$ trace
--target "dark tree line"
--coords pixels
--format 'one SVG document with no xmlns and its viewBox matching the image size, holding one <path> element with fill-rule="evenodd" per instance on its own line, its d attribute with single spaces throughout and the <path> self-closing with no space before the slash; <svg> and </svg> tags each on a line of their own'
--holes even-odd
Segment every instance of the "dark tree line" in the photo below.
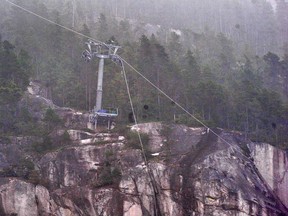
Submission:
<svg viewBox="0 0 288 216">
<path fill-rule="evenodd" d="M 31 67 L 30 63 L 30 59 L 26 51 L 22 50 L 15 52 L 15 47 L 10 42 L 6 40 L 2 41 L 1 36 L 0 37 L 0 132 L 5 132 L 13 129 L 13 125 L 15 121 L 15 114 L 17 106 L 17 103 L 21 98 L 29 83 L 30 71 Z"/>
<path fill-rule="evenodd" d="M 29 1 L 18 3 L 60 24 L 64 24 L 86 35 L 104 41 L 112 39 L 124 47 L 118 53 L 153 83 L 167 93 L 173 100 L 167 99 L 158 91 L 126 66 L 129 84 L 139 121 L 163 121 L 183 123 L 199 127 L 199 124 L 186 116 L 175 104 L 175 100 L 184 106 L 188 111 L 210 126 L 217 126 L 233 130 L 239 130 L 255 140 L 273 142 L 279 145 L 287 142 L 287 124 L 288 74 L 288 50 L 284 51 L 284 56 L 271 51 L 266 43 L 265 55 L 260 56 L 248 45 L 242 46 L 239 40 L 243 39 L 243 35 L 239 33 L 238 38 L 229 37 L 229 23 L 225 24 L 224 16 L 221 25 L 227 31 L 220 34 L 210 28 L 197 32 L 187 29 L 180 34 L 176 31 L 159 31 L 155 34 L 148 34 L 144 27 L 140 25 L 134 26 L 127 20 L 114 18 L 108 15 L 102 14 L 95 18 L 90 13 L 84 14 L 81 8 L 93 2 L 86 1 L 81 5 L 71 14 L 70 6 L 67 1 L 60 12 L 50 7 L 48 11 L 45 4 Z M 49 24 L 12 6 L 7 12 L 7 18 L 1 23 L 3 34 L 12 40 L 16 47 L 7 42 L 1 42 L 1 59 L 9 58 L 12 63 L 3 71 L 1 63 L 1 85 L 10 91 L 13 96 L 8 97 L 11 103 L 14 96 L 17 102 L 27 85 L 28 77 L 39 80 L 48 88 L 48 97 L 60 106 L 68 106 L 87 111 L 92 109 L 95 103 L 97 79 L 98 60 L 94 60 L 88 64 L 80 58 L 86 39 L 53 25 Z M 104 95 L 103 107 L 118 107 L 120 111 L 119 122 L 128 123 L 131 111 L 121 68 L 107 60 L 105 64 Z M 99 1 L 98 7 L 106 11 L 110 4 Z M 235 23 L 235 31 L 242 31 L 246 24 Z M 260 23 L 263 29 L 270 28 L 272 24 L 267 24 L 270 18 Z M 158 4 L 154 3 L 153 10 L 163 11 L 159 6 L 165 2 L 160 0 Z M 253 37 L 251 41 L 257 38 L 259 33 L 255 32 L 245 38 Z M 4 106 L 7 95 L 1 93 L 1 102 Z M 28 60 L 28 54 L 19 50 L 25 48 L 31 57 L 31 65 Z M 262 10 L 266 11 L 267 6 L 261 1 L 256 1 L 261 3 Z M 247 15 L 241 10 L 238 16 L 243 18 Z M 138 16 L 145 16 L 145 8 Z M 126 15 L 132 16 L 127 7 Z M 264 46 L 261 40 L 257 40 L 261 47 Z M 219 6 L 220 12 L 225 5 Z M 118 13 L 122 10 L 119 4 Z M 272 42 L 270 38 L 264 41 Z M 275 33 L 270 29 L 269 34 Z M 257 6 L 249 4 L 252 8 Z M 239 49 L 240 44 L 243 49 Z"/>
</svg>

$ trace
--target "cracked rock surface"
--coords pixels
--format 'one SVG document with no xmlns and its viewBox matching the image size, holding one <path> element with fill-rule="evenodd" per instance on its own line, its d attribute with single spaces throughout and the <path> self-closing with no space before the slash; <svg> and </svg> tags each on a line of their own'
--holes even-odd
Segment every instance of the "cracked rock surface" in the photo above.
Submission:
<svg viewBox="0 0 288 216">
<path fill-rule="evenodd" d="M 191 128 L 181 125 L 167 125 L 159 123 L 147 123 L 132 127 L 133 131 L 137 130 L 149 136 L 149 141 L 144 145 L 148 164 L 146 164 L 137 140 L 128 140 L 124 134 L 114 132 L 106 133 L 96 133 L 80 130 L 86 117 L 69 109 L 57 110 L 65 121 L 65 126 L 70 138 L 70 143 L 42 155 L 24 154 L 23 149 L 33 141 L 33 137 L 22 137 L 14 138 L 10 144 L 1 143 L 0 158 L 0 167 L 2 171 L 12 166 L 21 164 L 18 159 L 23 155 L 33 163 L 41 181 L 33 181 L 33 176 L 27 179 L 18 177 L 6 171 L 0 178 L 0 215 L 37 216 L 57 216 L 142 216 L 156 215 L 175 216 L 237 216 L 260 215 L 265 216 L 288 215 L 288 193 L 287 152 L 272 147 L 268 144 L 256 144 L 246 140 L 240 133 L 228 132 L 218 128 L 213 129 L 214 133 L 203 128 Z"/>
</svg>

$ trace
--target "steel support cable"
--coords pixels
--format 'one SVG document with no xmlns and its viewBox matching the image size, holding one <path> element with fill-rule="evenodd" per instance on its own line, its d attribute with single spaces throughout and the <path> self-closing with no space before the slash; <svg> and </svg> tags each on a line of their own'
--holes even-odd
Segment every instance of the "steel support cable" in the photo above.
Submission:
<svg viewBox="0 0 288 216">
<path fill-rule="evenodd" d="M 208 129 L 219 138 L 230 146 L 231 149 L 238 152 L 248 160 L 252 164 L 254 164 L 254 162 L 231 144 L 220 136 L 192 114 L 184 108 L 178 103 L 176 102 L 168 95 L 162 90 L 154 84 L 131 65 L 129 63 L 119 56 L 118 57 L 122 63 L 122 67 L 124 78 L 126 85 L 127 91 L 129 98 L 131 108 L 136 126 L 136 130 L 138 135 L 142 150 L 142 152 L 146 166 L 147 166 L 147 172 L 151 180 L 152 187 L 154 191 L 154 200 L 155 210 L 156 216 L 158 215 L 157 208 L 157 195 L 155 190 L 157 190 L 154 177 L 150 168 L 146 157 L 144 148 L 143 144 L 139 130 L 137 130 L 138 126 L 138 122 L 137 121 L 135 112 L 129 87 L 127 78 L 126 73 L 123 62 L 124 62 L 137 73 L 155 88 L 165 96 L 169 99 L 175 102 L 176 105 L 180 108 L 186 113 L 200 123 L 206 128 Z M 265 181 L 263 177 L 259 171 L 253 167 L 255 171 L 263 182 L 265 187 L 273 194 L 273 190 L 269 185 L 265 183 Z M 273 195 L 276 200 L 277 200 L 283 205 L 281 201 L 278 197 Z M 272 178 L 275 180 L 275 177 Z"/>
<path fill-rule="evenodd" d="M 175 103 L 178 107 L 192 118 L 195 120 L 216 136 L 225 143 L 229 145 L 230 146 L 232 150 L 239 152 L 242 156 L 248 160 L 253 163 L 253 161 L 248 157 L 236 148 L 230 143 L 222 137 L 219 135 L 209 127 L 202 121 L 196 117 L 187 110 L 180 104 L 172 98 L 156 85 L 152 82 L 140 72 L 134 67 L 130 64 L 124 59 L 120 57 L 122 62 L 126 63 L 131 69 L 144 79 L 152 86 L 167 98 Z"/>
<path fill-rule="evenodd" d="M 192 114 L 176 101 L 172 98 L 156 85 L 147 78 L 135 68 L 124 59 L 122 58 L 120 59 L 124 62 L 133 70 L 144 79 L 157 90 L 167 98 L 172 101 L 183 111 L 199 123 L 214 134 L 215 135 L 223 141 L 230 146 L 234 148 L 231 144 L 220 136 L 214 131 L 210 128 L 203 122 Z"/>
<path fill-rule="evenodd" d="M 84 34 L 81 33 L 65 26 L 50 20 L 25 8 L 12 2 L 8 0 L 5 1 L 8 2 L 8 3 L 22 10 L 39 18 L 51 24 L 57 25 L 59 27 L 76 34 L 78 35 L 94 41 L 105 45 L 105 43 L 104 43 Z M 157 192 L 158 194 L 157 188 L 155 185 L 153 175 L 149 166 L 145 152 L 141 136 L 139 130 L 137 130 L 137 132 L 142 151 L 144 162 L 147 168 L 147 172 L 151 182 L 154 193 L 154 207 L 155 215 L 158 216 L 156 196 Z M 122 63 L 122 67 L 125 81 L 129 98 L 132 111 L 136 126 L 138 125 L 132 100 L 128 83 L 124 66 Z"/>
<path fill-rule="evenodd" d="M 187 110 L 180 104 L 176 101 L 174 100 L 161 89 L 153 83 L 140 72 L 130 64 L 124 59 L 119 56 L 122 62 L 126 63 L 131 69 L 144 79 L 157 90 L 170 100 L 174 102 L 179 108 L 187 114 L 194 119 L 212 133 L 224 142 L 229 145 L 232 150 L 232 151 L 237 152 L 241 155 L 252 164 L 255 166 L 253 167 L 256 173 L 261 176 L 262 179 L 264 179 L 260 173 L 256 169 L 254 161 L 252 161 L 249 157 L 244 154 L 230 143 L 210 128 L 204 123 L 192 114 Z M 277 180 L 273 175 L 272 177 L 273 179 L 278 182 L 280 180 Z M 272 189 L 268 187 L 269 189 L 273 191 Z"/>
<path fill-rule="evenodd" d="M 144 147 L 140 133 L 139 129 L 138 128 L 138 124 L 136 116 L 134 107 L 131 95 L 129 86 L 127 78 L 126 73 L 124 66 L 122 66 L 122 68 L 124 79 L 126 86 L 127 93 L 129 98 L 130 105 L 132 112 L 132 113 L 136 127 L 136 131 L 140 142 L 140 144 L 143 154 L 145 164 L 147 164 L 147 158 L 145 154 Z"/>
<path fill-rule="evenodd" d="M 128 81 L 126 74 L 126 70 L 125 69 L 124 64 L 122 64 L 122 68 L 124 79 L 126 86 L 127 93 L 129 98 L 129 102 L 131 107 L 132 113 L 136 127 L 136 130 L 140 144 L 142 153 L 144 160 L 144 162 L 147 168 L 147 173 L 150 179 L 154 193 L 154 207 L 155 215 L 158 216 L 157 200 L 157 196 L 158 192 L 157 188 L 155 184 L 155 180 L 153 174 L 151 170 L 146 156 L 144 147 L 140 132 L 140 128 L 139 128 L 135 111 L 132 99 Z M 120 58 L 121 60 L 123 59 L 121 58 Z"/>
<path fill-rule="evenodd" d="M 143 78 L 161 93 L 166 97 L 172 101 L 181 109 L 187 114 L 194 119 L 203 126 L 210 131 L 220 139 L 227 144 L 233 149 L 239 153 L 243 156 L 248 160 L 254 164 L 254 163 L 250 158 L 245 155 L 231 144 L 219 135 L 216 133 L 204 123 L 188 111 L 182 106 L 177 102 L 174 100 L 162 90 L 154 84 L 147 78 L 143 75 L 136 69 L 124 59 L 120 57 L 123 63 L 124 62 L 131 68 L 139 75 Z M 22 10 L 39 18 L 57 26 L 74 33 L 85 38 L 90 39 L 98 43 L 105 45 L 106 44 L 101 41 L 97 40 L 91 37 L 74 30 L 63 25 L 59 24 L 44 17 L 27 9 L 8 0 L 6 0 L 6 2 Z M 275 177 L 272 178 L 275 179 Z"/>
<path fill-rule="evenodd" d="M 124 59 L 119 56 L 118 56 L 121 61 L 124 62 L 131 68 L 139 75 L 143 78 L 161 93 L 166 97 L 172 101 L 180 108 L 191 117 L 194 119 L 215 135 L 221 139 L 223 141 L 233 148 L 236 148 L 233 146 L 228 142 L 212 130 L 204 123 L 188 111 L 182 106 L 177 102 L 174 100 L 162 90 L 157 86 L 154 84 L 147 78 L 143 75 L 136 69 Z M 44 17 L 25 8 L 10 1 L 11 0 L 6 0 L 6 2 L 10 3 L 10 4 L 31 14 L 37 17 L 50 23 L 51 24 L 57 25 L 57 26 L 65 29 L 78 35 L 102 44 L 106 44 L 102 42 L 91 37 L 76 31 L 63 25 L 59 24 Z"/>
<path fill-rule="evenodd" d="M 55 22 L 44 17 L 25 8 L 8 0 L 6 0 L 6 2 L 22 10 L 39 18 L 51 24 L 57 25 L 57 26 L 62 28 L 66 30 L 74 33 L 80 36 L 85 38 L 90 39 L 101 44 L 105 44 L 103 42 L 96 40 L 95 39 L 91 37 L 74 30 L 70 28 Z"/>
</svg>

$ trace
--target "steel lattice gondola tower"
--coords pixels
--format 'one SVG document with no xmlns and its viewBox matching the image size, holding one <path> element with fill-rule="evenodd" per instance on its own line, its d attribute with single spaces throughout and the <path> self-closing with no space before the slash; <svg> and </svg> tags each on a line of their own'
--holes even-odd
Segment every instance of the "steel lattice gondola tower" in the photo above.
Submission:
<svg viewBox="0 0 288 216">
<path fill-rule="evenodd" d="M 88 48 L 83 52 L 82 56 L 88 63 L 94 57 L 96 57 L 100 59 L 99 63 L 98 74 L 97 90 L 96 99 L 96 103 L 93 111 L 90 115 L 89 120 L 91 123 L 94 123 L 94 128 L 95 130 L 97 126 L 97 122 L 100 115 L 102 119 L 103 118 L 107 117 L 109 121 L 108 122 L 108 129 L 110 129 L 111 121 L 110 122 L 111 117 L 114 117 L 118 115 L 118 110 L 117 113 L 110 113 L 106 109 L 103 113 L 102 106 L 103 85 L 104 69 L 104 60 L 106 59 L 110 59 L 113 61 L 122 65 L 121 61 L 118 55 L 117 56 L 117 52 L 120 47 L 116 45 L 103 43 L 99 43 L 91 40 L 89 40 L 86 44 Z"/>
</svg>

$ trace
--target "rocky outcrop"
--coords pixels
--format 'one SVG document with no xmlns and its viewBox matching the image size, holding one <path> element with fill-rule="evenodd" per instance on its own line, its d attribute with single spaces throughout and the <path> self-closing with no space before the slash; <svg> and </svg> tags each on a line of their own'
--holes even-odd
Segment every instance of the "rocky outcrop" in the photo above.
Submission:
<svg viewBox="0 0 288 216">
<path fill-rule="evenodd" d="M 248 146 L 250 150 L 256 166 L 265 181 L 269 186 L 277 195 L 284 204 L 288 207 L 288 152 L 283 150 L 278 149 L 266 143 L 252 143 Z"/>
<path fill-rule="evenodd" d="M 234 133 L 229 133 L 218 129 L 214 130 L 222 139 L 202 128 L 189 128 L 181 125 L 167 126 L 157 123 L 148 123 L 131 128 L 150 135 L 150 140 L 147 144 L 151 151 L 152 155 L 147 155 L 149 159 L 149 165 L 144 164 L 140 150 L 125 147 L 126 142 L 120 135 L 115 141 L 115 135 L 101 134 L 102 142 L 98 140 L 93 144 L 81 144 L 81 134 L 73 132 L 74 142 L 78 140 L 78 146 L 64 149 L 60 152 L 44 156 L 39 164 L 43 173 L 49 180 L 50 186 L 77 205 L 73 212 L 81 212 L 85 215 L 98 215 L 102 212 L 107 215 L 157 215 L 185 215 L 278 215 L 285 214 L 286 209 L 267 186 L 256 170 L 254 164 L 249 157 L 249 151 L 243 151 L 244 136 Z M 104 164 L 108 161 L 112 163 L 108 166 L 109 178 L 113 178 L 112 170 L 118 168 L 121 172 L 121 178 L 106 185 L 103 181 L 103 171 L 108 167 Z M 82 134 L 83 140 L 87 140 L 86 136 Z M 89 140 L 94 141 L 90 136 Z M 69 192 L 64 192 L 69 188 Z"/>
<path fill-rule="evenodd" d="M 58 216 L 63 215 L 67 216 L 69 215 L 73 215 L 71 211 L 63 205 L 61 206 L 57 205 L 55 201 L 51 197 L 48 190 L 44 187 L 39 185 L 36 186 L 32 184 L 25 182 L 15 178 L 7 178 L 1 179 L 0 186 L 0 215 L 34 216 L 42 215 L 43 216 L 57 215 Z"/>
<path fill-rule="evenodd" d="M 165 161 L 151 161 L 150 165 L 157 187 L 157 204 L 162 215 L 279 215 L 287 213 L 287 209 L 271 194 L 263 181 L 258 176 L 253 163 L 247 157 L 239 146 L 243 139 L 242 137 L 236 134 L 226 133 L 220 130 L 215 130 L 225 141 L 220 139 L 212 133 L 208 133 L 204 129 L 198 128 L 189 128 L 182 126 L 175 126 L 169 130 L 171 137 L 166 137 L 168 148 L 174 152 L 166 151 L 161 154 Z M 143 168 L 142 174 L 131 172 L 132 177 L 126 180 L 122 180 L 120 185 L 126 185 L 122 188 L 129 188 L 129 194 L 141 194 L 140 200 L 134 199 L 132 203 L 130 201 L 130 211 L 140 211 L 144 214 L 149 211 L 152 215 L 156 215 L 152 205 L 155 201 L 152 191 L 152 186 L 148 187 L 149 183 L 149 179 L 145 181 L 144 172 L 147 168 Z M 184 137 L 195 138 L 190 141 Z"/>
<path fill-rule="evenodd" d="M 61 107 L 57 106 L 49 99 L 47 99 L 48 90 L 40 83 L 36 81 L 31 81 L 28 87 L 28 90 L 18 105 L 19 109 L 23 108 L 27 109 L 29 113 L 34 119 L 38 121 L 42 121 L 48 108 L 52 108 L 55 112 L 62 120 L 65 127 L 69 128 L 78 129 L 82 129 L 86 128 L 89 116 L 89 113 L 83 113 L 67 107 Z"/>
<path fill-rule="evenodd" d="M 69 143 L 57 142 L 58 138 L 52 139 L 54 148 L 42 154 L 37 154 L 31 150 L 32 137 L 13 137 L 11 143 L 1 143 L 0 160 L 0 215 L 12 215 L 27 216 L 40 215 L 75 216 L 79 215 L 136 216 L 162 215 L 169 216 L 201 216 L 210 215 L 232 216 L 264 215 L 262 216 L 288 215 L 286 205 L 287 174 L 287 154 L 268 145 L 255 144 L 244 139 L 241 134 L 233 132 L 227 132 L 220 129 L 207 130 L 203 128 L 191 128 L 181 125 L 167 125 L 159 123 L 147 123 L 134 126 L 125 134 L 114 132 L 104 133 L 82 130 L 87 119 L 85 115 L 70 109 L 53 107 L 55 111 L 64 121 L 64 128 L 56 128 L 51 136 L 61 136 L 66 132 L 70 136 Z M 136 132 L 149 135 L 149 140 L 143 136 L 143 149 L 138 143 Z M 43 118 L 43 112 L 39 110 L 39 119 Z M 50 105 L 41 100 L 45 105 Z"/>
</svg>

